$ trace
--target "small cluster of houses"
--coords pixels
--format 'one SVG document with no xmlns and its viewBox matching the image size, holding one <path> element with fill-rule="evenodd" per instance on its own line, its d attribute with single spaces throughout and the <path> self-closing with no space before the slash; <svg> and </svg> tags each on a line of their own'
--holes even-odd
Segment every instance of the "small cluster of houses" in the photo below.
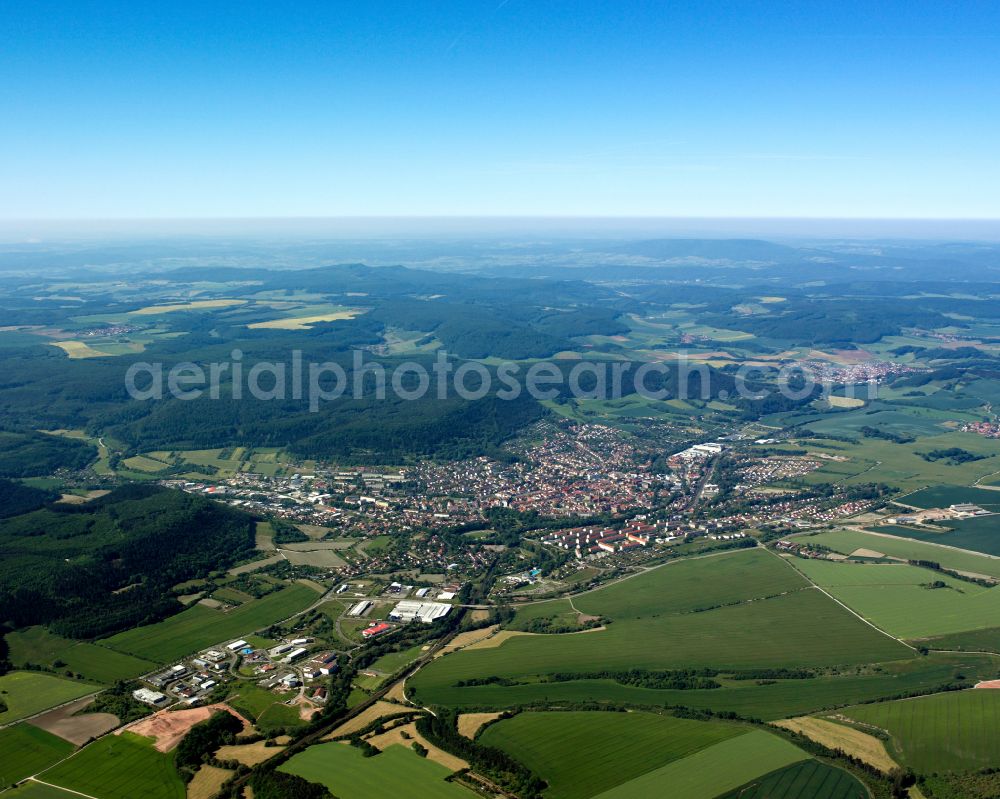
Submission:
<svg viewBox="0 0 1000 799">
<path fill-rule="evenodd" d="M 573 550 L 578 558 L 605 553 L 615 553 L 628 551 L 646 546 L 655 538 L 655 531 L 651 526 L 640 523 L 619 529 L 615 528 L 583 527 L 552 532 L 542 537 L 542 542 L 562 549 Z"/>
</svg>

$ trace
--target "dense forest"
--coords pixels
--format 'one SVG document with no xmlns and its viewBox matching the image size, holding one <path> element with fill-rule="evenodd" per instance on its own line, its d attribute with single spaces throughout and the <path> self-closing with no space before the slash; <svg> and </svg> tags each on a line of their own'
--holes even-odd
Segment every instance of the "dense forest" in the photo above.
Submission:
<svg viewBox="0 0 1000 799">
<path fill-rule="evenodd" d="M 45 623 L 60 634 L 83 639 L 111 633 L 153 621 L 183 609 L 168 593 L 171 586 L 229 565 L 250 554 L 254 548 L 253 520 L 247 515 L 205 499 L 148 485 L 128 485 L 83 505 L 53 505 L 0 521 L 0 618 L 16 627 Z"/>
<path fill-rule="evenodd" d="M 85 466 L 97 457 L 96 448 L 84 442 L 35 432 L 17 432 L 9 430 L 0 430 L 0 477 L 29 477 L 49 474 L 61 468 L 78 469 Z"/>
</svg>

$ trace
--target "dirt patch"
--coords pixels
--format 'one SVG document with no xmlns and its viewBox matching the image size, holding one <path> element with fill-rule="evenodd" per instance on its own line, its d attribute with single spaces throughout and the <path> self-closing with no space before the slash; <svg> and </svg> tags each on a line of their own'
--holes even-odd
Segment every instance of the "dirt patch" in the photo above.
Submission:
<svg viewBox="0 0 1000 799">
<path fill-rule="evenodd" d="M 427 758 L 444 766 L 454 772 L 469 767 L 467 762 L 440 749 L 425 739 L 417 732 L 415 723 L 410 723 L 393 729 L 377 736 L 369 736 L 366 740 L 374 746 L 381 750 L 395 744 L 399 744 L 411 749 L 414 742 L 418 742 L 428 750 Z M 409 738 L 402 737 L 404 732 L 410 736 Z"/>
<path fill-rule="evenodd" d="M 221 761 L 234 760 L 246 766 L 253 767 L 269 759 L 283 750 L 284 746 L 266 746 L 266 741 L 259 741 L 251 744 L 245 744 L 229 745 L 221 747 L 216 754 L 216 758 Z"/>
<path fill-rule="evenodd" d="M 201 766 L 187 786 L 187 799 L 211 799 L 218 793 L 222 786 L 235 772 L 205 764 Z"/>
<path fill-rule="evenodd" d="M 108 713 L 88 713 L 78 716 L 74 715 L 93 702 L 93 698 L 84 698 L 36 717 L 26 722 L 79 746 L 90 740 L 113 730 L 120 723 L 117 717 Z"/>
<path fill-rule="evenodd" d="M 819 743 L 833 749 L 840 749 L 853 756 L 886 773 L 897 767 L 897 763 L 890 757 L 882 741 L 875 737 L 844 725 L 825 720 L 808 717 L 800 717 L 774 722 L 775 726 L 798 732 Z"/>
<path fill-rule="evenodd" d="M 489 618 L 490 612 L 486 610 L 481 609 L 477 609 L 470 612 L 470 618 L 473 622 L 477 622 L 484 621 Z"/>
<path fill-rule="evenodd" d="M 460 633 L 453 638 L 449 643 L 436 653 L 435 658 L 440 657 L 446 654 L 478 643 L 495 634 L 499 629 L 499 624 L 488 627 Z"/>
<path fill-rule="evenodd" d="M 208 706 L 177 711 L 161 710 L 149 717 L 139 720 L 117 731 L 116 734 L 126 731 L 154 739 L 156 749 L 161 752 L 171 751 L 194 725 L 206 720 L 219 711 L 228 712 L 242 721 L 246 730 L 252 723 L 225 704 L 214 704 Z"/>
<path fill-rule="evenodd" d="M 384 701 L 379 701 L 358 715 L 339 726 L 322 739 L 329 740 L 340 737 L 347 736 L 364 728 L 379 718 L 403 712 L 405 709 L 395 704 Z"/>
<path fill-rule="evenodd" d="M 385 699 L 403 705 L 408 705 L 410 704 L 405 695 L 405 680 L 400 680 L 392 686 L 392 687 L 384 696 Z"/>
<path fill-rule="evenodd" d="M 535 634 L 526 632 L 507 630 L 500 630 L 493 634 L 465 647 L 467 650 L 493 648 L 498 647 L 507 640 L 514 637 L 526 636 Z"/>
<path fill-rule="evenodd" d="M 850 554 L 851 557 L 875 558 L 877 559 L 886 557 L 885 554 L 874 550 L 863 548 L 859 548 Z"/>
<path fill-rule="evenodd" d="M 484 712 L 480 713 L 466 713 L 459 715 L 457 725 L 458 733 L 470 739 L 474 739 L 475 735 L 483 725 L 501 716 L 502 712 Z"/>
<path fill-rule="evenodd" d="M 978 683 L 973 687 L 976 689 L 1000 689 L 1000 680 L 990 680 L 988 681 L 983 681 Z"/>
</svg>

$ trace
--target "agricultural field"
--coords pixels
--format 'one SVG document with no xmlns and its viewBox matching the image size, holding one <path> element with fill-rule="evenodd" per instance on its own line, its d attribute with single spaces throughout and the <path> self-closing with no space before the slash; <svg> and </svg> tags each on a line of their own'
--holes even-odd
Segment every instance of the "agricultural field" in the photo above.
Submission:
<svg viewBox="0 0 1000 799">
<path fill-rule="evenodd" d="M 360 314 L 364 313 L 366 309 L 350 308 L 339 306 L 318 306 L 316 307 L 304 307 L 296 310 L 281 318 L 251 323 L 246 327 L 255 329 L 302 331 L 318 323 L 353 319 Z"/>
<path fill-rule="evenodd" d="M 852 775 L 845 771 L 814 760 L 810 760 L 788 766 L 749 783 L 724 795 L 718 799 L 869 799 L 868 789 Z"/>
<path fill-rule="evenodd" d="M 675 795 L 690 799 L 714 799 L 718 796 L 783 767 L 809 758 L 804 752 L 783 739 L 761 730 L 753 730 L 703 749 L 687 757 L 671 762 L 596 795 L 600 799 L 644 799 L 651 796 Z"/>
<path fill-rule="evenodd" d="M 395 799 L 418 796 L 422 799 L 473 799 L 477 795 L 460 785 L 444 780 L 450 773 L 449 769 L 417 754 L 401 745 L 391 745 L 375 757 L 365 757 L 361 749 L 346 744 L 333 742 L 311 746 L 278 768 L 284 771 L 324 785 L 339 799 Z"/>
<path fill-rule="evenodd" d="M 70 758 L 39 775 L 40 780 L 99 799 L 185 799 L 185 787 L 175 768 L 172 755 L 158 752 L 150 739 L 125 732 L 119 735 L 108 735 L 87 746 Z"/>
<path fill-rule="evenodd" d="M 382 656 L 371 664 L 368 669 L 390 675 L 412 662 L 422 655 L 424 650 L 424 645 L 417 645 L 408 649 L 397 652 L 392 652 Z"/>
<path fill-rule="evenodd" d="M 850 555 L 860 549 L 881 553 L 889 557 L 907 560 L 922 560 L 938 562 L 943 568 L 1000 578 L 1000 558 L 993 558 L 980 554 L 900 537 L 895 533 L 872 533 L 854 530 L 838 530 L 816 533 L 809 533 L 792 536 L 793 540 L 821 545 L 843 554 Z"/>
<path fill-rule="evenodd" d="M 79 799 L 79 795 L 53 786 L 34 781 L 29 781 L 18 787 L 4 792 L 4 799 Z"/>
<path fill-rule="evenodd" d="M 132 678 L 157 668 L 153 662 L 111 650 L 105 647 L 87 642 L 78 642 L 53 634 L 43 627 L 32 627 L 8 633 L 5 637 L 9 647 L 9 657 L 14 666 L 22 666 L 28 663 L 72 671 L 85 679 L 107 684 Z M 55 662 L 62 662 L 65 666 L 55 667 Z"/>
<path fill-rule="evenodd" d="M 924 489 L 896 498 L 899 503 L 923 509 L 948 507 L 953 504 L 970 503 L 977 504 L 987 510 L 1000 511 L 1000 491 L 965 486 L 951 485 L 943 485 Z"/>
<path fill-rule="evenodd" d="M 794 564 L 812 580 L 860 615 L 896 637 L 907 639 L 924 638 L 994 626 L 1000 618 L 1000 588 L 986 588 L 977 584 L 952 578 L 931 570 L 903 564 L 869 564 L 808 559 L 794 559 Z"/>
<path fill-rule="evenodd" d="M 452 704 L 497 686 L 455 688 L 457 681 L 494 676 L 530 681 L 531 676 L 556 672 L 594 672 L 602 669 L 716 667 L 722 669 L 860 664 L 910 658 L 913 651 L 863 623 L 813 587 L 800 588 L 804 580 L 787 563 L 767 552 L 747 551 L 668 564 L 635 578 L 573 598 L 576 607 L 584 612 L 612 619 L 606 629 L 559 635 L 516 634 L 487 649 L 474 647 L 439 658 L 418 673 L 409 683 L 424 703 Z M 749 577 L 743 586 L 732 577 L 750 563 L 760 565 L 762 574 Z M 531 685 L 534 696 L 554 695 L 566 689 L 562 684 Z M 596 680 L 588 680 L 597 699 L 603 686 Z M 760 600 L 775 591 L 781 595 Z"/>
<path fill-rule="evenodd" d="M 209 299 L 205 300 L 198 300 L 182 303 L 146 306 L 129 313 L 134 316 L 152 316 L 181 311 L 215 310 L 244 304 L 247 300 L 239 299 Z"/>
<path fill-rule="evenodd" d="M 960 520 L 948 520 L 940 524 L 951 529 L 947 532 L 939 532 L 896 525 L 884 528 L 874 528 L 879 532 L 887 532 L 925 542 L 961 548 L 994 556 L 1000 556 L 1000 514 Z"/>
<path fill-rule="evenodd" d="M 935 411 L 927 409 L 912 408 L 869 415 L 869 408 L 820 416 L 821 422 L 809 424 L 809 428 L 827 434 L 857 438 L 853 443 L 804 437 L 795 441 L 800 447 L 848 458 L 842 462 L 829 461 L 803 478 L 809 484 L 832 482 L 855 484 L 882 482 L 906 491 L 915 491 L 931 485 L 969 485 L 1000 470 L 1000 442 L 970 433 L 948 431 L 942 424 L 956 416 L 954 412 Z M 955 465 L 943 460 L 929 462 L 918 454 L 953 447 L 964 449 L 985 458 Z M 915 440 L 902 444 L 879 439 L 861 437 L 860 427 L 870 426 L 901 435 L 916 436 Z"/>
<path fill-rule="evenodd" d="M 252 721 L 263 733 L 276 728 L 302 726 L 298 708 L 283 704 L 284 700 L 294 697 L 294 692 L 280 695 L 268 690 L 261 688 L 249 681 L 243 681 L 234 685 L 233 692 L 226 701 L 233 709 Z"/>
<path fill-rule="evenodd" d="M 900 762 L 924 773 L 970 770 L 993 766 L 1000 762 L 1000 738 L 995 734 L 1000 727 L 1000 690 L 974 689 L 854 707 L 842 712 L 851 719 L 884 730 L 889 734 L 888 749 Z"/>
<path fill-rule="evenodd" d="M 0 713 L 0 725 L 5 725 L 100 690 L 100 686 L 88 683 L 69 680 L 42 672 L 14 671 L 0 677 L 0 697 L 7 709 Z"/>
<path fill-rule="evenodd" d="M 991 652 L 1000 653 L 1000 626 L 983 629 L 928 638 L 921 641 L 920 643 L 930 648 L 939 650 L 973 652 Z"/>
<path fill-rule="evenodd" d="M 573 597 L 573 604 L 580 612 L 611 617 L 617 622 L 665 613 L 678 613 L 716 607 L 734 602 L 763 598 L 806 587 L 807 582 L 780 560 L 761 548 L 672 563 L 597 590 Z"/>
<path fill-rule="evenodd" d="M 26 723 L 21 723 L 0 730 L 0 790 L 16 782 L 41 771 L 71 754 L 75 748 L 72 744 L 52 734 Z"/>
<path fill-rule="evenodd" d="M 910 692 L 926 692 L 953 681 L 956 673 L 963 673 L 971 679 L 990 679 L 1000 671 L 1000 658 L 991 655 L 932 653 L 926 657 L 889 662 L 859 669 L 852 667 L 807 679 L 780 679 L 761 685 L 754 680 L 734 680 L 721 677 L 722 688 L 709 690 L 662 690 L 622 684 L 611 680 L 571 680 L 555 682 L 532 681 L 514 685 L 486 685 L 457 688 L 452 684 L 442 687 L 422 681 L 423 670 L 407 682 L 408 695 L 421 701 L 433 696 L 433 702 L 471 709 L 486 708 L 505 709 L 519 704 L 592 701 L 641 706 L 682 706 L 721 712 L 735 712 L 743 716 L 774 720 L 845 706 Z"/>
<path fill-rule="evenodd" d="M 730 738 L 743 734 L 746 729 L 732 724 L 709 723 L 647 713 L 583 712 L 522 712 L 514 717 L 488 725 L 478 737 L 479 743 L 501 749 L 528 767 L 548 783 L 544 799 L 587 799 L 662 766 Z"/>
<path fill-rule="evenodd" d="M 318 598 L 317 592 L 303 584 L 295 583 L 266 596 L 247 603 L 227 612 L 211 609 L 201 605 L 195 605 L 161 622 L 121 633 L 105 640 L 102 644 L 115 650 L 164 664 L 222 641 L 245 635 L 288 617 L 306 608 Z"/>
</svg>

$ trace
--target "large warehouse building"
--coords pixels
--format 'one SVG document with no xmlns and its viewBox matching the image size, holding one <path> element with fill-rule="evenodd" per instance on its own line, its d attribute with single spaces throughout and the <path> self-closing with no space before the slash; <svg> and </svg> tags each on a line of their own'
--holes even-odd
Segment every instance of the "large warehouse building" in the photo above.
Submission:
<svg viewBox="0 0 1000 799">
<path fill-rule="evenodd" d="M 412 600 L 405 600 L 398 603 L 389 615 L 390 619 L 406 622 L 417 620 L 426 623 L 430 623 L 448 614 L 451 609 L 451 605 L 433 602 L 423 602 Z"/>
</svg>

